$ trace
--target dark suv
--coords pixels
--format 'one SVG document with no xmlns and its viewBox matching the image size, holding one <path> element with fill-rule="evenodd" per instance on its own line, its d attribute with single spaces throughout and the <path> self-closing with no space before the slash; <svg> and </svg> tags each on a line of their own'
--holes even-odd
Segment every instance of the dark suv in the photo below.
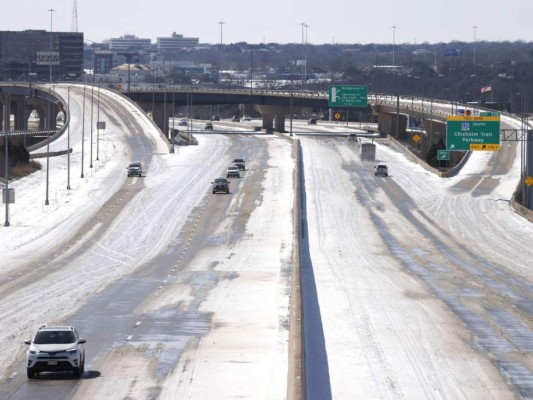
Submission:
<svg viewBox="0 0 533 400">
<path fill-rule="evenodd" d="M 235 159 L 233 160 L 233 164 L 238 167 L 239 170 L 245 171 L 245 163 L 244 159 L 242 159 L 238 158 L 240 159 Z"/>
<path fill-rule="evenodd" d="M 132 162 L 127 168 L 127 177 L 136 176 L 142 177 L 142 166 L 141 162 Z"/>
<path fill-rule="evenodd" d="M 212 183 L 212 193 L 214 194 L 218 192 L 222 192 L 228 194 L 229 194 L 229 181 L 225 178 L 216 178 Z"/>
</svg>

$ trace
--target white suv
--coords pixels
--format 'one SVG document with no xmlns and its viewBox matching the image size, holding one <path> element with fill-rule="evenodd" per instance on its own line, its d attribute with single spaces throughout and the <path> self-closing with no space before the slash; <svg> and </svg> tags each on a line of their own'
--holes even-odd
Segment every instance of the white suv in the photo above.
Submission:
<svg viewBox="0 0 533 400">
<path fill-rule="evenodd" d="M 85 339 L 80 339 L 78 332 L 73 326 L 49 326 L 43 325 L 38 330 L 33 339 L 24 342 L 29 346 L 27 353 L 27 377 L 31 379 L 36 378 L 40 372 L 49 371 L 72 371 L 75 378 L 79 378 L 84 371 L 85 357 Z"/>
</svg>

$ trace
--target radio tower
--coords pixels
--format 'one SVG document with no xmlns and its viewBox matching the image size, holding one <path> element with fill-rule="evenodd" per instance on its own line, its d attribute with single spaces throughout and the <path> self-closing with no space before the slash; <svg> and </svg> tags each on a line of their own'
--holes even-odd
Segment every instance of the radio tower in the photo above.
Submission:
<svg viewBox="0 0 533 400">
<path fill-rule="evenodd" d="M 71 31 L 77 33 L 78 31 L 78 25 L 77 6 L 77 1 L 75 0 L 73 0 L 72 18 L 72 22 Z"/>
</svg>

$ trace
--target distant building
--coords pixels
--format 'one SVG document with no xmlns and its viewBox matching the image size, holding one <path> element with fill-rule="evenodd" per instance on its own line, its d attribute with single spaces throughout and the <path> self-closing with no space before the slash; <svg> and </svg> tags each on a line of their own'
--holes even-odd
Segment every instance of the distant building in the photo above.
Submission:
<svg viewBox="0 0 533 400">
<path fill-rule="evenodd" d="M 174 51 L 179 49 L 195 47 L 199 45 L 199 38 L 188 38 L 174 32 L 171 37 L 157 37 L 157 47 L 159 51 L 163 52 L 170 51 Z"/>
<path fill-rule="evenodd" d="M 113 65 L 114 52 L 107 50 L 96 50 L 94 54 L 94 64 L 93 69 L 95 74 L 109 74 L 111 69 Z"/>
<path fill-rule="evenodd" d="M 51 73 L 52 80 L 76 80 L 81 77 L 83 69 L 83 33 L 59 32 L 48 32 L 44 30 L 28 30 L 24 31 L 0 31 L 0 80 L 49 80 Z"/>
<path fill-rule="evenodd" d="M 119 38 L 113 38 L 109 40 L 109 50 L 125 50 L 130 49 L 149 50 L 151 47 L 151 39 L 139 38 L 133 35 L 125 35 Z"/>
<path fill-rule="evenodd" d="M 152 75 L 153 71 L 150 67 L 140 64 L 123 64 L 110 69 L 110 74 L 111 80 L 125 83 L 130 82 L 132 86 L 145 81 L 146 77 Z"/>
</svg>

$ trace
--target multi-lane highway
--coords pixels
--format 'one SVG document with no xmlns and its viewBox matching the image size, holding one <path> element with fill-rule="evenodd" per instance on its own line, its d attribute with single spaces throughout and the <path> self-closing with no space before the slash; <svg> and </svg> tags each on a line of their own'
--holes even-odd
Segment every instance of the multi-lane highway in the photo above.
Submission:
<svg viewBox="0 0 533 400">
<path fill-rule="evenodd" d="M 505 399 L 533 396 L 533 317 L 532 294 L 533 226 L 510 209 L 509 202 L 520 176 L 516 145 L 504 146 L 499 153 L 475 153 L 457 177 L 446 179 L 436 177 L 394 150 L 387 139 L 377 141 L 377 157 L 389 165 L 389 177 L 375 177 L 372 165 L 360 161 L 358 146 L 338 133 L 351 129 L 343 125 L 294 123 L 295 136 L 254 134 L 253 123 L 214 122 L 213 132 L 202 132 L 203 121 L 194 124 L 199 145 L 182 147 L 171 153 L 155 127 L 142 112 L 110 91 L 101 91 L 100 113 L 108 125 L 99 138 L 99 160 L 90 157 L 90 134 L 88 102 L 83 107 L 83 90 L 78 86 L 70 91 L 72 123 L 71 191 L 66 189 L 66 157 L 51 160 L 50 206 L 43 206 L 45 170 L 14 183 L 18 200 L 11 208 L 11 227 L 0 230 L 0 316 L 0 397 L 14 399 L 174 398 L 203 399 L 242 397 L 268 399 L 297 398 L 300 392 L 293 389 L 305 378 L 301 394 L 309 399 L 384 398 Z M 24 342 L 42 322 L 75 325 L 87 342 L 87 369 L 79 381 L 66 374 L 48 374 L 31 381 L 26 378 Z M 233 158 L 245 158 L 247 168 L 240 178 L 231 179 L 230 194 L 211 194 L 210 181 L 223 174 Z M 303 317 L 302 355 L 305 361 L 304 375 L 295 374 L 298 319 Z M 143 177 L 127 178 L 125 167 L 130 160 L 141 160 L 146 168 Z M 293 278 L 299 265 L 302 278 L 303 312 L 291 309 L 301 287 Z M 66 137 L 52 143 L 55 150 L 66 148 Z M 84 177 L 80 178 L 82 137 L 84 149 Z M 66 99 L 67 87 L 54 88 Z"/>
</svg>

